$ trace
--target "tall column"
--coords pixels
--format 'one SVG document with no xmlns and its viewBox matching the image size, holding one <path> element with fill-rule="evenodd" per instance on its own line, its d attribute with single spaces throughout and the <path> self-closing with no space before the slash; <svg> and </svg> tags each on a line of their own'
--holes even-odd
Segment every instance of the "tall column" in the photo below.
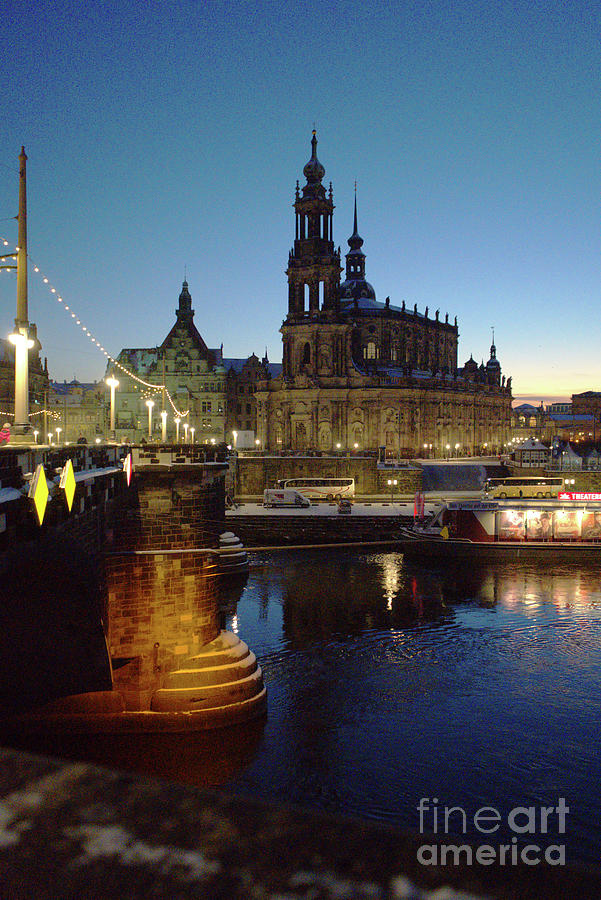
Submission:
<svg viewBox="0 0 601 900">
<path fill-rule="evenodd" d="M 15 332 L 8 337 L 15 347 L 15 392 L 13 437 L 28 435 L 31 430 L 29 422 L 28 369 L 28 351 L 34 344 L 29 338 L 27 272 L 27 218 L 26 195 L 26 164 L 27 158 L 23 146 L 19 158 L 19 202 L 18 225 L 17 282 L 17 313 L 15 321 Z"/>
</svg>

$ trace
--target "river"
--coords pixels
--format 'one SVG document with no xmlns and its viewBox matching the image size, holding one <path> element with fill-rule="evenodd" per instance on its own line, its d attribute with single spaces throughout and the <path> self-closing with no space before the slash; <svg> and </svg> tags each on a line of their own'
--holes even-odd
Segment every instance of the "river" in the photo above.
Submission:
<svg viewBox="0 0 601 900">
<path fill-rule="evenodd" d="M 538 843 L 565 843 L 568 861 L 598 862 L 601 839 L 598 792 L 601 757 L 601 568 L 512 563 L 472 568 L 410 563 L 396 552 L 325 550 L 273 552 L 252 556 L 249 580 L 230 600 L 224 614 L 226 627 L 238 633 L 260 659 L 268 691 L 268 720 L 218 734 L 153 737 L 144 755 L 139 740 L 118 748 L 114 738 L 94 739 L 92 749 L 68 751 L 119 767 L 134 768 L 201 785 L 219 786 L 229 792 L 351 815 L 418 830 L 420 798 L 429 798 L 422 824 L 426 831 L 434 830 L 433 808 L 461 807 L 451 818 L 448 832 L 482 840 L 472 822 L 475 812 L 484 805 L 497 811 L 502 822 L 495 839 L 512 837 L 506 819 L 515 807 L 556 807 L 562 797 L 569 808 L 564 833 L 558 838 L 555 815 Z"/>
</svg>

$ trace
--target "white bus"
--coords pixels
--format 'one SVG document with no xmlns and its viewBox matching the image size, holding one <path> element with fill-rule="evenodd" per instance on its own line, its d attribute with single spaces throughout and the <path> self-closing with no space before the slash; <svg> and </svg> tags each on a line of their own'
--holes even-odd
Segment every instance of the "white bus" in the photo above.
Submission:
<svg viewBox="0 0 601 900">
<path fill-rule="evenodd" d="M 353 499 L 355 494 L 355 483 L 354 478 L 350 477 L 337 478 L 333 477 L 314 478 L 310 477 L 300 477 L 282 479 L 278 480 L 276 485 L 278 489 L 287 488 L 292 488 L 310 499 L 323 500 L 331 500 L 344 498 Z"/>
<path fill-rule="evenodd" d="M 533 476 L 531 477 L 509 477 L 487 478 L 482 492 L 487 499 L 499 498 L 532 497 L 540 498 L 545 497 L 556 498 L 563 487 L 563 477 L 558 477 Z"/>
</svg>

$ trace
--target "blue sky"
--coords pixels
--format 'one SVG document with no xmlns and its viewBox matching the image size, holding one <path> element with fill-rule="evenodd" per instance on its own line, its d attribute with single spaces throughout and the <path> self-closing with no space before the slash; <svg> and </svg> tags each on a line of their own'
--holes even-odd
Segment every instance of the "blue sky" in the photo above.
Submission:
<svg viewBox="0 0 601 900">
<path fill-rule="evenodd" d="M 287 308 L 286 263 L 294 235 L 294 187 L 310 154 L 311 129 L 317 127 L 319 157 L 335 190 L 334 238 L 345 253 L 352 226 L 353 184 L 358 181 L 359 230 L 365 241 L 367 276 L 380 298 L 458 316 L 461 364 L 470 356 L 487 361 L 494 324 L 498 356 L 517 396 L 560 397 L 585 389 L 599 389 L 599 320 L 601 188 L 600 137 L 601 6 L 592 3 L 534 2 L 276 2 L 27 2 L 3 2 L 4 52 L 1 59 L 4 126 L 0 133 L 0 232 L 16 242 L 17 158 L 22 143 L 28 155 L 29 252 L 84 324 L 114 356 L 125 346 L 155 346 L 171 328 L 185 266 L 199 330 L 210 346 L 222 344 L 228 357 L 267 352 L 273 361 L 281 359 L 280 326 Z M 36 321 L 52 378 L 92 380 L 104 374 L 104 358 L 72 323 L 34 273 L 30 271 L 30 320 Z M 15 278 L 3 272 L 0 276 L 0 327 L 8 334 L 14 320 Z"/>
</svg>

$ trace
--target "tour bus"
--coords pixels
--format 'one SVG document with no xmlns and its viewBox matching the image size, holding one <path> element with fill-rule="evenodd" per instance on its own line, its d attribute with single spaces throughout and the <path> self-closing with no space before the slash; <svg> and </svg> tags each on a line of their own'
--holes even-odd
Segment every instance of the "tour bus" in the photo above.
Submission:
<svg viewBox="0 0 601 900">
<path fill-rule="evenodd" d="M 277 488 L 293 488 L 309 499 L 322 500 L 338 500 L 342 498 L 353 499 L 355 494 L 355 482 L 353 477 L 324 477 L 320 478 L 304 477 L 277 480 Z"/>
<path fill-rule="evenodd" d="M 563 487 L 563 477 L 529 476 L 531 477 L 505 477 L 487 478 L 483 490 L 483 494 L 486 499 L 517 497 L 533 497 L 540 498 L 544 497 L 557 498 Z"/>
</svg>

